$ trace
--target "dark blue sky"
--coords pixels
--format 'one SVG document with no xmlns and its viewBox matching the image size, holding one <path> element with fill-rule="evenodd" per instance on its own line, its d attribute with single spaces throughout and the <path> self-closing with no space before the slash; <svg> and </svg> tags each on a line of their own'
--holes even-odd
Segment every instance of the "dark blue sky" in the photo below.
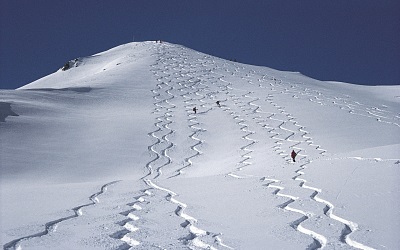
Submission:
<svg viewBox="0 0 400 250">
<path fill-rule="evenodd" d="M 377 0 L 287 0 L 245 1 L 233 0 L 185 1 L 167 0 L 106 1 L 82 0 L 55 1 L 51 0 L 0 0 L 1 21 L 0 38 L 0 88 L 17 88 L 55 71 L 67 61 L 82 56 L 88 56 L 131 41 L 134 37 L 135 41 L 154 40 L 159 39 L 183 45 L 209 54 L 250 64 L 266 66 L 280 70 L 299 71 L 306 75 L 317 79 L 342 81 L 368 85 L 393 84 L 400 84 L 400 1 Z"/>
</svg>

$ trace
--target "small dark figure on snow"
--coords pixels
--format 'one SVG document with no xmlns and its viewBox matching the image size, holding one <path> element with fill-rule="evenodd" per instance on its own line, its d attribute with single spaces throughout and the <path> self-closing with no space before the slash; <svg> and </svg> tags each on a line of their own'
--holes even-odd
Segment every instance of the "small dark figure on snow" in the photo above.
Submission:
<svg viewBox="0 0 400 250">
<path fill-rule="evenodd" d="M 220 102 L 221 101 L 216 101 L 216 104 L 219 106 L 217 107 L 221 107 Z"/>
<path fill-rule="evenodd" d="M 195 107 L 194 106 L 193 111 L 196 115 L 197 111 L 197 108 Z"/>
<path fill-rule="evenodd" d="M 295 160 L 295 158 L 297 155 L 297 153 L 293 150 L 292 149 L 291 156 L 293 160 L 293 162 L 297 162 Z"/>
</svg>

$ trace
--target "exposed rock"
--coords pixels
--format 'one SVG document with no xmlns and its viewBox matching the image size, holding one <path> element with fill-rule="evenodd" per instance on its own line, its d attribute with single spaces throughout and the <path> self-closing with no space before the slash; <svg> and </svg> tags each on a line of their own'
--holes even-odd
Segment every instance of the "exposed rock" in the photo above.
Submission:
<svg viewBox="0 0 400 250">
<path fill-rule="evenodd" d="M 78 67 L 80 62 L 79 58 L 75 58 L 77 59 L 71 60 L 65 63 L 63 67 L 60 69 L 63 71 L 65 71 L 74 67 Z"/>
</svg>

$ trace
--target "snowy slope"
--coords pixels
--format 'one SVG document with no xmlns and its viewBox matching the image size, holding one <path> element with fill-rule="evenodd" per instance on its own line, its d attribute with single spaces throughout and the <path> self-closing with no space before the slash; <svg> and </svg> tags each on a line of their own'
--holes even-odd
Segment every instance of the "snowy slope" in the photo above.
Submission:
<svg viewBox="0 0 400 250">
<path fill-rule="evenodd" d="M 400 186 L 398 180 L 400 173 L 400 86 L 370 87 L 334 82 L 323 82 L 306 77 L 298 73 L 285 72 L 227 61 L 169 43 L 142 42 L 126 44 L 92 56 L 78 59 L 66 72 L 61 70 L 16 90 L 0 90 L 1 190 L 1 242 L 4 249 L 316 249 L 399 249 L 400 213 Z M 290 153 L 293 149 L 299 153 L 294 164 L 291 160 Z M 196 115 L 192 110 L 193 106 L 198 108 Z"/>
</svg>

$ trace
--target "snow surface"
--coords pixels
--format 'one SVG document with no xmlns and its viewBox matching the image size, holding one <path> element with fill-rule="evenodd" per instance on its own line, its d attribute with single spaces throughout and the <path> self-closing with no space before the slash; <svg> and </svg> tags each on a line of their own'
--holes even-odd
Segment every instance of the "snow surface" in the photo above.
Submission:
<svg viewBox="0 0 400 250">
<path fill-rule="evenodd" d="M 317 249 L 400 249 L 400 182 L 400 86 L 375 87 L 314 80 L 300 74 L 247 65 L 221 59 L 169 43 L 141 42 L 126 44 L 92 56 L 78 59 L 71 69 L 54 73 L 16 90 L 0 90 L 1 190 L 1 242 L 4 249 Z M 292 148 L 299 153 L 294 164 L 289 156 Z M 198 107 L 195 115 L 192 107 Z"/>
</svg>

